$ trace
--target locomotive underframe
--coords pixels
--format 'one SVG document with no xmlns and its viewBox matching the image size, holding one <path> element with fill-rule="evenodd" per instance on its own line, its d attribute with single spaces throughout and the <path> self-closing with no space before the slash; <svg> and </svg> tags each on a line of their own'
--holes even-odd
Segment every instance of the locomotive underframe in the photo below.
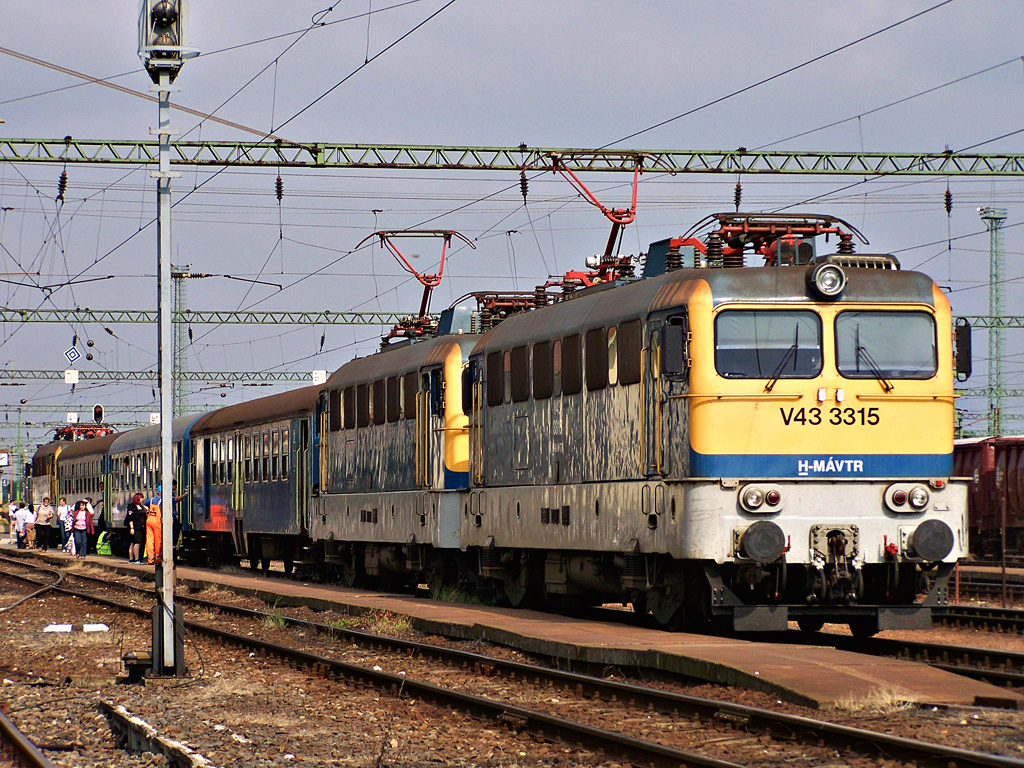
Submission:
<svg viewBox="0 0 1024 768">
<path fill-rule="evenodd" d="M 890 628 L 922 628 L 930 624 L 930 606 L 945 604 L 948 577 L 957 559 L 965 555 L 966 488 L 960 483 L 933 488 L 928 510 L 900 515 L 884 507 L 888 480 L 724 480 L 642 481 L 474 489 L 469 491 L 418 491 L 323 495 L 315 499 L 310 531 L 312 541 L 325 543 L 325 560 L 349 573 L 373 576 L 387 573 L 439 584 L 456 571 L 451 559 L 462 555 L 480 580 L 497 585 L 513 604 L 630 601 L 637 609 L 650 610 L 665 624 L 676 624 L 684 613 L 706 620 L 725 619 L 736 630 L 784 629 L 790 618 L 812 625 L 821 620 L 851 622 L 866 632 Z M 743 555 L 743 532 L 761 519 L 778 524 L 786 538 L 786 550 L 770 562 L 758 562 Z M 943 521 L 954 534 L 953 548 L 941 563 L 926 563 L 913 553 L 913 531 L 926 519 Z M 771 514 L 752 514 L 739 506 L 739 490 L 756 481 L 780 490 L 783 501 Z M 922 590 L 922 569 L 930 570 L 928 586 Z"/>
</svg>

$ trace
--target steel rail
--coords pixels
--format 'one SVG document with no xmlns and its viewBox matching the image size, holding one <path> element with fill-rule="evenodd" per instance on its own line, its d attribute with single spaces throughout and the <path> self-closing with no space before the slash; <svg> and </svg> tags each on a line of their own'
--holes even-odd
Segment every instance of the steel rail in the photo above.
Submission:
<svg viewBox="0 0 1024 768">
<path fill-rule="evenodd" d="M 551 669 L 413 641 L 396 639 L 251 609 L 182 596 L 177 601 L 258 620 L 270 617 L 282 619 L 286 624 L 348 639 L 353 642 L 435 658 L 449 664 L 476 669 L 489 674 L 499 673 L 511 679 L 519 678 L 552 684 L 585 697 L 627 702 L 636 707 L 677 715 L 685 714 L 707 720 L 731 720 L 741 723 L 743 728 L 768 733 L 775 737 L 798 740 L 813 744 L 821 741 L 885 759 L 895 757 L 945 766 L 955 763 L 959 768 L 989 766 L 1024 768 L 1024 761 L 918 741 L 759 708 L 674 693 L 582 674 Z M 413 682 L 401 676 L 390 675 L 381 678 L 391 685 Z M 75 574 L 74 577 L 110 587 L 110 581 Z M 252 642 L 253 638 L 237 636 L 241 643 Z M 324 664 L 324 657 L 315 657 L 315 663 Z M 342 663 L 327 659 L 330 664 Z"/>
<path fill-rule="evenodd" d="M 53 764 L 38 747 L 20 731 L 4 713 L 0 710 L 0 764 L 17 768 L 53 768 Z"/>
<path fill-rule="evenodd" d="M 578 148 L 500 147 L 384 144 L 294 143 L 279 141 L 182 141 L 171 145 L 172 166 L 214 166 L 402 169 L 407 170 L 551 171 L 558 165 L 574 172 L 634 172 L 640 162 L 645 173 L 724 173 L 844 176 L 880 175 L 949 176 L 1024 176 L 1024 154 L 1000 154 L 864 152 L 816 152 L 748 150 L 742 147 L 732 150 L 600 149 Z M 0 139 L 0 162 L 73 164 L 150 165 L 158 163 L 158 142 L 75 139 L 69 136 L 62 139 L 16 138 Z"/>
</svg>

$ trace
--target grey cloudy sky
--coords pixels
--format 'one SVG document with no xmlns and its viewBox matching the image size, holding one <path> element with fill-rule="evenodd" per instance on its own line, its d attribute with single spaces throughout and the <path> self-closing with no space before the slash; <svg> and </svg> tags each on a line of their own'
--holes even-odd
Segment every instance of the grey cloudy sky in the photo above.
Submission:
<svg viewBox="0 0 1024 768">
<path fill-rule="evenodd" d="M 938 4 L 934 2 L 519 2 L 367 0 L 337 3 L 192 0 L 189 42 L 203 53 L 184 67 L 173 101 L 269 132 L 300 141 L 600 147 L 764 79 Z M 276 170 L 230 169 L 217 175 L 192 169 L 175 183 L 175 198 L 203 185 L 174 208 L 174 260 L 201 272 L 263 280 L 263 285 L 218 277 L 188 282 L 190 309 L 416 310 L 421 290 L 377 247 L 341 258 L 371 231 L 420 225 L 457 229 L 476 242 L 477 250 L 456 250 L 432 306 L 439 309 L 470 290 L 526 288 L 604 248 L 607 222 L 556 176 L 534 179 L 525 209 L 515 174 L 284 170 L 285 196 L 280 207 L 273 193 Z M 1020 152 L 1022 134 L 991 141 L 1024 127 L 1024 3 L 955 0 L 898 27 L 762 86 L 627 141 L 630 148 L 934 151 L 975 147 L 977 152 Z M 151 227 L 105 255 L 155 216 L 155 188 L 144 168 L 71 165 L 64 206 L 54 203 L 60 165 L 0 164 L 0 271 L 40 273 L 34 278 L 4 277 L 0 292 L 5 307 L 154 308 L 155 232 Z M 906 268 L 921 268 L 950 290 L 955 313 L 987 312 L 988 241 L 975 209 L 983 204 L 1008 208 L 1010 225 L 1024 221 L 1024 184 L 1012 179 L 878 179 L 830 195 L 859 178 L 744 177 L 744 208 L 769 210 L 826 194 L 807 208 L 844 217 L 868 235 L 872 250 L 897 252 Z M 143 92 L 151 85 L 137 58 L 137 2 L 127 0 L 8 2 L 0 46 L 91 75 Z M 8 56 L 0 56 L 0 137 L 146 139 L 157 114 L 153 104 Z M 192 370 L 332 370 L 354 355 L 372 352 L 385 328 L 196 327 L 187 365 Z M 80 369 L 154 370 L 156 329 L 117 325 L 114 338 L 99 327 L 0 326 L 0 363 L 14 369 L 61 369 L 74 333 L 96 358 Z M 711 211 L 731 210 L 735 176 L 646 176 L 640 183 L 638 217 L 623 239 L 623 252 L 638 253 L 651 241 L 679 234 Z M 153 401 L 151 386 L 112 384 L 81 386 L 73 396 L 64 384 L 4 387 L 2 400 L 84 411 L 94 403 L 145 405 Z M 254 139 L 250 135 L 175 112 L 174 123 L 192 139 Z M 588 176 L 585 180 L 609 206 L 629 201 L 625 176 Z M 1024 277 L 1022 228 L 1007 228 L 1005 278 Z M 196 407 L 235 402 L 273 389 L 194 390 Z M 1009 332 L 1005 385 L 1024 386 L 1023 343 Z M 873 109 L 990 67 L 988 72 L 884 110 Z M 58 284 L 88 267 L 82 278 L 102 278 L 58 289 L 47 300 L 37 286 Z M 1006 283 L 1004 311 L 1020 313 L 1019 280 Z M 984 385 L 984 333 L 977 333 L 974 385 Z M 425 269 L 438 255 L 433 243 L 408 244 Z M 947 220 L 942 197 L 948 181 L 955 208 Z M 347 81 L 297 117 L 290 119 L 347 76 Z M 371 62 L 361 65 L 423 22 L 422 26 Z M 785 139 L 856 115 L 839 126 Z M 319 278 L 291 284 L 318 268 Z M 14 442 L 8 427 L 0 444 Z"/>
</svg>

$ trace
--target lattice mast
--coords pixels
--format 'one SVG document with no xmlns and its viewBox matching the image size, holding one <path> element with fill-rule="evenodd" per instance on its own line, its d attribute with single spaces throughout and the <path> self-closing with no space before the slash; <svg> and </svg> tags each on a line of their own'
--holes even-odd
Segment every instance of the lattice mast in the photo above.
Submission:
<svg viewBox="0 0 1024 768">
<path fill-rule="evenodd" d="M 989 316 L 999 319 L 1002 315 L 1002 228 L 1007 217 L 1007 209 L 983 207 L 978 209 L 981 218 L 990 233 L 989 298 Z M 1001 418 L 1002 384 L 1002 329 L 996 321 L 988 330 L 989 350 L 988 372 L 989 410 L 989 434 L 998 438 L 1002 433 Z"/>
</svg>

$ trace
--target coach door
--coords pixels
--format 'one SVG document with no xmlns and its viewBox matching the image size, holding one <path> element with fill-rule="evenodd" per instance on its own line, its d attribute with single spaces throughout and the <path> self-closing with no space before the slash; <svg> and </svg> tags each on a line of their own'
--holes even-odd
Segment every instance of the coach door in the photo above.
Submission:
<svg viewBox="0 0 1024 768">
<path fill-rule="evenodd" d="M 689 336 L 687 317 L 683 311 L 649 320 L 647 330 L 647 358 L 645 362 L 644 405 L 644 459 L 645 471 L 648 476 L 665 476 L 673 472 L 679 474 L 683 468 L 689 444 L 686 417 L 688 410 L 686 395 L 688 388 L 688 358 Z"/>
<path fill-rule="evenodd" d="M 293 467 L 296 508 L 299 524 L 301 529 L 308 531 L 310 524 L 310 504 L 309 473 L 311 448 L 309 422 L 308 418 L 302 418 L 297 421 L 298 428 L 293 436 L 296 440 L 293 451 L 294 463 Z M 287 446 L 282 445 L 282 455 L 287 456 Z"/>
<path fill-rule="evenodd" d="M 439 486 L 444 479 L 439 464 L 443 459 L 444 419 L 444 385 L 443 368 L 438 366 L 421 372 L 419 390 L 417 397 L 416 483 L 420 488 L 434 488 Z"/>
</svg>

